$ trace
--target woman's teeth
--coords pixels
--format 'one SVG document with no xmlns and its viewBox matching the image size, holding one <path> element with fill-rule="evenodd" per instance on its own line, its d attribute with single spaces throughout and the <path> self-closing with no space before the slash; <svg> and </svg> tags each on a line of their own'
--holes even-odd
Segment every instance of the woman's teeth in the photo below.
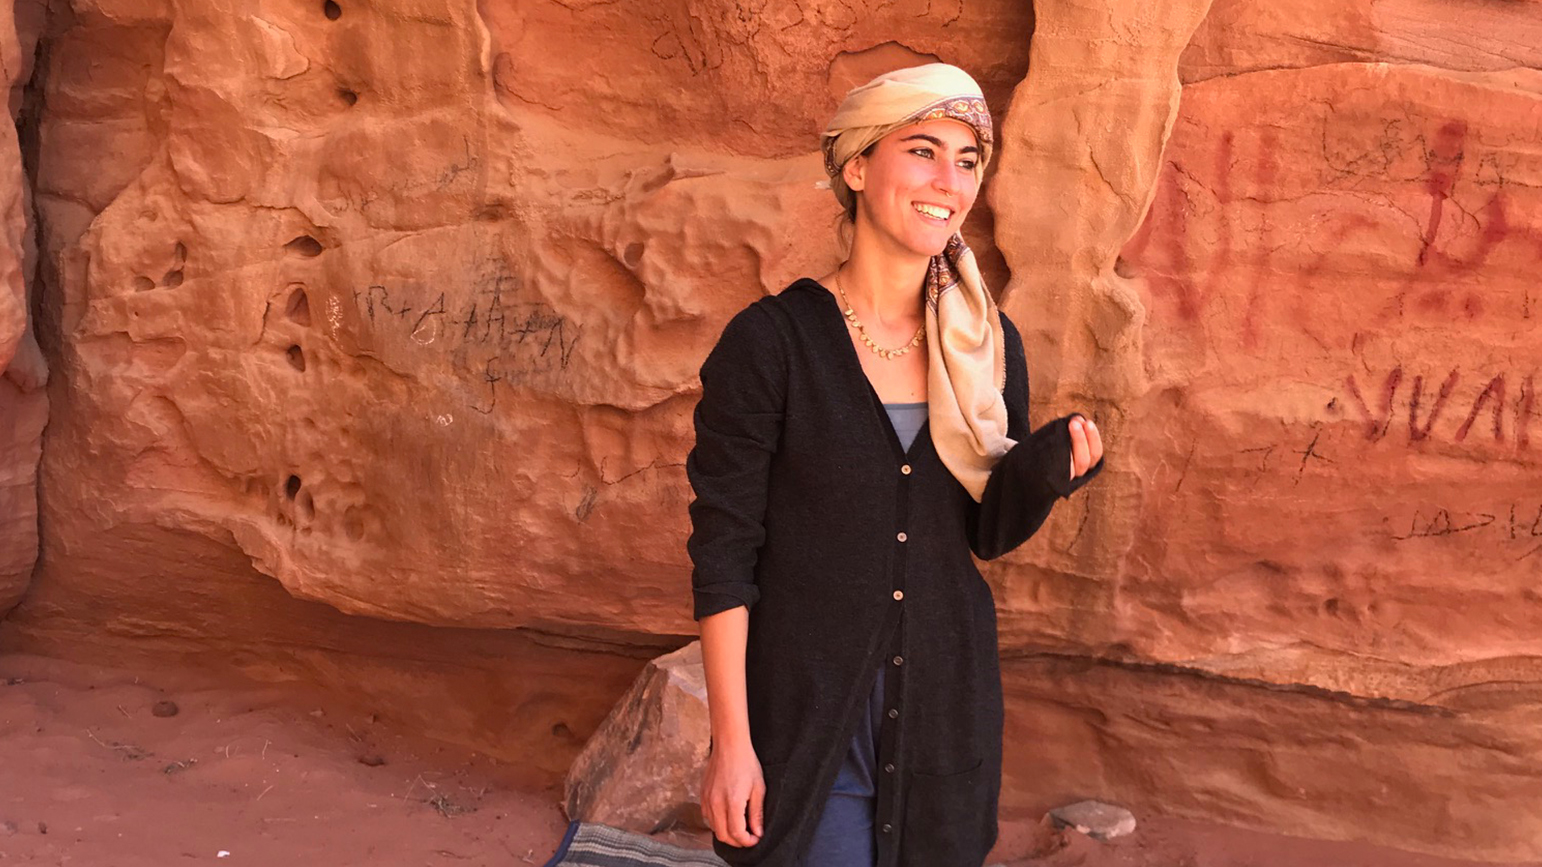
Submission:
<svg viewBox="0 0 1542 867">
<path fill-rule="evenodd" d="M 914 206 L 917 211 L 926 216 L 936 219 L 946 221 L 951 216 L 951 212 L 947 209 L 930 205 L 916 203 Z"/>
</svg>

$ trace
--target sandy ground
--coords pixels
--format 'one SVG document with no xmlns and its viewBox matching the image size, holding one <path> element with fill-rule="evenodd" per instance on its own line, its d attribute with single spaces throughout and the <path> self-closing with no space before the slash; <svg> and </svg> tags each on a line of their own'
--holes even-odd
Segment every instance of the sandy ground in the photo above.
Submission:
<svg viewBox="0 0 1542 867">
<path fill-rule="evenodd" d="M 489 757 L 394 730 L 366 709 L 347 707 L 305 686 L 212 682 L 206 674 L 160 670 L 138 673 L 22 656 L 0 657 L 0 864 L 88 865 L 92 867 L 149 867 L 200 862 L 291 867 L 369 865 L 542 865 L 549 859 L 566 826 L 556 791 Z M 1144 816 L 1135 836 L 1105 843 L 1024 823 L 1004 828 L 1003 843 L 1019 852 L 1037 848 L 1042 857 L 1014 863 L 1015 867 L 1451 867 L 1462 863 L 1355 845 L 1319 843 Z M 676 833 L 671 843 L 706 846 L 705 835 Z"/>
<path fill-rule="evenodd" d="M 525 786 L 516 770 L 474 753 L 392 731 L 363 711 L 338 706 L 299 685 L 211 687 L 206 677 L 157 671 L 154 678 L 34 658 L 0 657 L 0 863 L 149 867 L 195 862 L 259 865 L 343 865 L 544 864 L 566 826 L 554 793 Z"/>
</svg>

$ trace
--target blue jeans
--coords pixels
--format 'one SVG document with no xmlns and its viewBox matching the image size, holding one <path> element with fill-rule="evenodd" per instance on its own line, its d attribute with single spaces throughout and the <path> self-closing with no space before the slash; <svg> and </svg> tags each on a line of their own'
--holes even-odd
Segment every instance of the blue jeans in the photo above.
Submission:
<svg viewBox="0 0 1542 867">
<path fill-rule="evenodd" d="M 867 702 L 868 725 L 858 725 L 817 826 L 812 841 L 799 860 L 796 867 L 872 867 L 876 859 L 874 835 L 875 800 L 877 773 L 877 745 L 882 722 L 885 667 L 881 667 Z"/>
</svg>

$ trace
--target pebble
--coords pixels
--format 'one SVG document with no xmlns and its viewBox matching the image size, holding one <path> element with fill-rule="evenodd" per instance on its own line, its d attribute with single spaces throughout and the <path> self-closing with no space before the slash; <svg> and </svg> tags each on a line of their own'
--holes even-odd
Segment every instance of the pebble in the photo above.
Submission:
<svg viewBox="0 0 1542 867">
<path fill-rule="evenodd" d="M 162 700 L 155 703 L 152 707 L 151 711 L 154 716 L 162 718 L 169 718 L 177 715 L 180 711 L 179 707 L 174 701 L 168 700 Z"/>
<path fill-rule="evenodd" d="M 1132 833 L 1136 827 L 1136 820 L 1131 812 L 1123 808 L 1092 800 L 1088 800 L 1051 810 L 1048 817 L 1059 827 L 1069 827 L 1096 840 L 1104 841 Z"/>
</svg>

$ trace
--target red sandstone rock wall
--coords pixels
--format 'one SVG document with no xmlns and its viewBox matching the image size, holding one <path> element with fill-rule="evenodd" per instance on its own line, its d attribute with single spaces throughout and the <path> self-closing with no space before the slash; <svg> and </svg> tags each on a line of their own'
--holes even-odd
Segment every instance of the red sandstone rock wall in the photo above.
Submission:
<svg viewBox="0 0 1542 867">
<path fill-rule="evenodd" d="M 2 634 L 9 643 L 69 653 L 154 649 L 230 661 L 254 673 L 347 685 L 435 732 L 559 768 L 649 654 L 689 633 L 684 470 L 697 365 L 731 312 L 839 255 L 813 138 L 845 89 L 888 67 L 937 57 L 973 70 L 996 108 L 1004 146 L 969 235 L 1028 342 L 1037 414 L 1095 407 L 1110 444 L 1108 477 L 1059 512 L 1039 539 L 989 572 L 999 602 L 1009 706 L 1005 809 L 1027 814 L 1079 796 L 1287 831 L 1497 859 L 1542 857 L 1542 776 L 1523 759 L 1540 749 L 1535 578 L 1542 572 L 1536 444 L 1542 106 L 1536 18 L 1523 3 L 1454 10 L 1421 0 L 1263 8 L 1255 4 L 891 3 L 873 11 L 836 3 L 489 3 L 418 0 L 164 4 L 134 0 L 54 2 L 35 90 L 37 203 L 53 404 L 42 471 L 43 568 Z"/>
<path fill-rule="evenodd" d="M 46 391 L 47 365 L 36 342 L 31 314 L 32 274 L 36 257 L 28 180 L 14 123 L 0 124 L 0 617 L 10 610 L 27 588 L 38 554 L 38 505 L 37 472 L 48 408 Z M 28 4 L 0 7 L 0 73 L 9 96 L 9 117 L 15 121 L 22 102 L 23 88 L 30 78 L 38 9 Z"/>
<path fill-rule="evenodd" d="M 1007 663 L 1013 733 L 1042 742 L 1043 762 L 1017 765 L 1024 804 L 1048 788 L 1076 795 L 1088 787 L 1128 803 L 1337 838 L 1364 836 L 1472 857 L 1536 859 L 1542 825 L 1494 806 L 1542 806 L 1542 780 L 1515 763 L 1542 748 L 1536 699 L 1542 680 L 1536 583 L 1542 575 L 1541 308 L 1535 277 L 1542 255 L 1542 84 L 1534 10 L 1496 4 L 1463 10 L 1410 1 L 1346 5 L 1170 4 L 1161 27 L 1091 9 L 1039 3 L 1032 70 L 1016 94 L 996 190 L 997 237 L 1014 277 L 1005 306 L 1038 327 L 1039 394 L 1062 404 L 1101 403 L 1116 472 L 1001 576 L 1004 644 L 1023 653 Z M 1014 190 L 1071 189 L 1073 194 L 1009 210 Z M 1123 51 L 1090 49 L 1088 31 L 1111 33 Z M 1090 653 L 1111 660 L 1098 667 L 1075 661 Z"/>
</svg>

